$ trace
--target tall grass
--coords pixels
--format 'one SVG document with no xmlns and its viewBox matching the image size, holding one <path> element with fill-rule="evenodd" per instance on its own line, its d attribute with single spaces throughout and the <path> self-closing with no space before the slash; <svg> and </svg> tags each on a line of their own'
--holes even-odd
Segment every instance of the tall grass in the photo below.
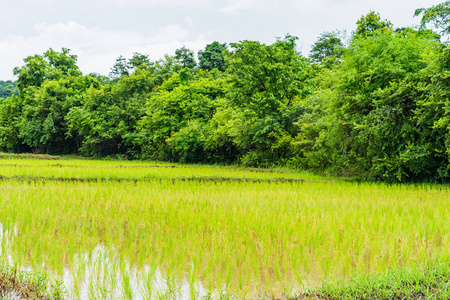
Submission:
<svg viewBox="0 0 450 300">
<path fill-rule="evenodd" d="M 243 169 L 228 167 L 211 167 L 199 165 L 183 165 L 173 164 L 151 163 L 114 161 L 62 160 L 54 161 L 26 159 L 0 159 L 0 175 L 8 177 L 16 176 L 56 178 L 78 178 L 82 179 L 86 178 L 109 179 L 164 179 L 194 177 L 209 178 L 244 178 L 267 179 L 281 178 L 322 179 L 321 177 L 305 173 L 299 173 L 257 169 Z"/>
<path fill-rule="evenodd" d="M 75 279 L 71 288 L 76 296 L 90 263 L 80 264 L 80 255 L 87 255 L 86 261 L 94 261 L 99 246 L 110 254 L 99 261 L 105 263 L 97 275 L 105 285 L 104 291 L 111 290 L 114 283 L 119 286 L 125 298 L 132 297 L 133 283 L 132 276 L 146 277 L 147 293 L 152 290 L 155 270 L 162 273 L 167 290 L 177 296 L 177 287 L 185 284 L 192 287 L 190 292 L 194 298 L 199 283 L 208 291 L 227 291 L 243 297 L 289 294 L 294 290 L 299 291 L 306 286 L 314 286 L 326 279 L 350 278 L 355 273 L 377 274 L 396 267 L 408 267 L 431 260 L 437 256 L 448 257 L 450 253 L 450 189 L 445 186 L 421 185 L 389 185 L 369 183 L 333 182 L 252 182 L 208 182 L 159 180 L 130 182 L 71 182 L 19 180 L 0 181 L 0 220 L 4 231 L 12 232 L 9 252 L 16 264 L 38 270 L 44 269 L 61 277 L 69 270 Z M 92 283 L 92 293 L 101 293 L 103 287 Z M 177 177 L 177 169 L 170 169 L 168 176 Z M 72 168 L 82 171 L 86 168 Z"/>
</svg>

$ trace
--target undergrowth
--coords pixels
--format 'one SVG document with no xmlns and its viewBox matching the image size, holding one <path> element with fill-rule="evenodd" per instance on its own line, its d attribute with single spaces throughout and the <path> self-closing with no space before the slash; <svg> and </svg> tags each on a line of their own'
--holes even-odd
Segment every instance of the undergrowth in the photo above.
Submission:
<svg viewBox="0 0 450 300">
<path fill-rule="evenodd" d="M 374 275 L 360 274 L 355 276 L 349 281 L 342 280 L 336 281 L 324 281 L 320 287 L 308 290 L 303 294 L 292 299 L 300 300 L 313 299 L 327 300 L 342 299 L 375 299 L 379 300 L 422 299 L 450 299 L 450 261 L 439 259 L 435 261 L 424 265 L 417 264 L 417 266 L 409 269 L 403 268 L 388 271 L 382 274 Z"/>
<path fill-rule="evenodd" d="M 48 276 L 42 272 L 31 272 L 21 271 L 16 267 L 10 266 L 3 261 L 0 261 L 0 299 L 16 300 L 23 299 L 55 300 L 64 299 L 65 291 L 61 281 L 54 281 L 54 283 L 50 283 Z"/>
</svg>

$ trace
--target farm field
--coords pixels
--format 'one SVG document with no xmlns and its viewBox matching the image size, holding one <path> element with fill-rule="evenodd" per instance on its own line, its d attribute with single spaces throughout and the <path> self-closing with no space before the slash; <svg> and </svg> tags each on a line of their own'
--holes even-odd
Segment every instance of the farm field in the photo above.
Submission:
<svg viewBox="0 0 450 300">
<path fill-rule="evenodd" d="M 351 279 L 356 274 L 375 275 L 400 268 L 408 269 L 432 261 L 437 257 L 446 258 L 450 253 L 450 188 L 443 185 L 395 185 L 349 182 L 293 172 L 183 165 L 147 162 L 35 159 L 4 155 L 0 160 L 0 263 L 24 270 L 46 273 L 59 284 L 67 299 L 210 299 L 294 298 L 307 289 L 317 287 L 325 280 Z"/>
<path fill-rule="evenodd" d="M 319 180 L 322 178 L 306 173 L 295 173 L 291 171 L 283 170 L 267 170 L 261 169 L 191 165 L 173 164 L 149 162 L 121 161 L 65 160 L 48 159 L 42 160 L 26 158 L 14 158 L 8 157 L 1 159 L 0 155 L 0 166 L 3 178 L 9 179 L 18 178 L 57 180 L 77 180 L 94 181 L 98 180 L 102 181 L 107 180 L 151 180 L 155 179 L 208 180 L 232 180 L 245 181 L 246 178 L 250 181 L 273 181 L 286 179 L 288 181 Z"/>
</svg>

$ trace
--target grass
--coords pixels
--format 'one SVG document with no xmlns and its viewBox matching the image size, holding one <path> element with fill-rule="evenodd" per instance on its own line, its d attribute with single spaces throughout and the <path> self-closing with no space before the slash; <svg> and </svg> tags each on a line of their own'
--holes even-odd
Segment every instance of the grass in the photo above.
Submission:
<svg viewBox="0 0 450 300">
<path fill-rule="evenodd" d="M 64 288 L 59 281 L 55 281 L 52 285 L 47 285 L 50 280 L 45 273 L 37 272 L 27 272 L 18 270 L 16 267 L 8 265 L 4 260 L 0 260 L 0 299 L 40 299 L 44 300 L 49 299 L 61 299 L 65 293 Z"/>
<path fill-rule="evenodd" d="M 413 293 L 415 288 L 423 295 L 444 295 L 449 263 L 437 263 L 436 257 L 450 258 L 450 190 L 447 186 L 431 185 L 392 185 L 345 182 L 283 171 L 277 172 L 255 172 L 255 170 L 159 164 L 144 162 L 68 160 L 43 160 L 9 157 L 0 160 L 0 175 L 11 177 L 0 182 L 0 221 L 2 225 L 1 255 L 9 258 L 16 267 L 48 272 L 52 278 L 66 278 L 66 288 L 72 297 L 106 299 L 119 295 L 123 298 L 136 298 L 138 294 L 159 299 L 176 299 L 185 293 L 196 299 L 212 297 L 222 299 L 263 297 L 286 299 L 292 298 L 343 299 L 392 299 L 393 295 L 402 299 L 417 294 L 401 294 L 402 289 Z M 260 180 L 220 181 L 181 180 L 183 178 L 239 178 Z M 104 178 L 106 181 L 64 181 L 63 178 Z M 273 181 L 278 178 L 304 179 L 308 181 Z"/>
<path fill-rule="evenodd" d="M 289 172 L 285 170 L 273 170 L 223 167 L 215 167 L 199 165 L 186 165 L 136 162 L 110 161 L 70 160 L 60 160 L 56 162 L 47 160 L 39 160 L 27 158 L 9 158 L 7 159 L 0 159 L 1 176 L 8 177 L 54 178 L 61 179 L 67 178 L 76 179 L 103 179 L 112 180 L 123 179 L 132 180 L 155 179 L 198 178 L 222 178 L 255 179 L 270 180 L 280 178 L 291 179 L 314 180 L 324 180 L 321 177 L 305 173 L 299 173 Z"/>
<path fill-rule="evenodd" d="M 294 299 L 377 299 L 381 300 L 406 299 L 450 299 L 450 261 L 447 259 L 439 259 L 424 265 L 418 264 L 410 269 L 404 268 L 397 269 L 373 276 L 368 276 L 364 274 L 355 275 L 350 281 L 342 281 L 344 280 L 326 282 L 314 290 L 307 291 Z"/>
</svg>

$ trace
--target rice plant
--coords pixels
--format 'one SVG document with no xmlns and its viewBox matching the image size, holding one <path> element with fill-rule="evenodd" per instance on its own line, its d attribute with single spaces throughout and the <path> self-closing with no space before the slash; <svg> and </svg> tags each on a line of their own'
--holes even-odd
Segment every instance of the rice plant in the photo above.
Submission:
<svg viewBox="0 0 450 300">
<path fill-rule="evenodd" d="M 42 176 L 40 181 L 17 177 L 0 181 L 0 218 L 2 237 L 1 256 L 8 258 L 17 267 L 46 272 L 53 278 L 63 280 L 68 294 L 75 298 L 120 298 L 129 299 L 170 298 L 213 299 L 267 297 L 290 297 L 308 288 L 320 285 L 325 280 L 347 280 L 358 274 L 379 274 L 392 269 L 413 267 L 417 264 L 432 261 L 437 257 L 450 257 L 450 188 L 440 185 L 392 185 L 323 180 L 295 181 L 193 181 L 177 180 L 184 176 L 264 176 L 268 179 L 284 176 L 301 179 L 301 173 L 261 173 L 245 170 L 181 166 L 177 168 L 136 168 L 150 163 L 67 161 L 57 167 L 48 165 L 49 161 L 22 160 L 7 164 L 0 159 L 0 175 Z M 120 178 L 141 178 L 150 176 L 146 172 L 155 172 L 152 180 L 63 181 L 47 178 L 83 176 L 97 178 L 108 176 L 108 172 Z M 13 164 L 32 165 L 21 168 Z"/>
</svg>

